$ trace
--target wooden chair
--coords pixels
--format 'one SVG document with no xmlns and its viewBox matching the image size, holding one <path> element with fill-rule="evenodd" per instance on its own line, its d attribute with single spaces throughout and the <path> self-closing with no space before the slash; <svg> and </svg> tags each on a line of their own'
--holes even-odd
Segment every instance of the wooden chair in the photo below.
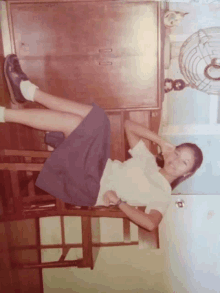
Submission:
<svg viewBox="0 0 220 293">
<path fill-rule="evenodd" d="M 116 207 L 78 207 L 67 204 L 49 194 L 37 193 L 34 185 L 35 179 L 35 172 L 41 171 L 45 159 L 49 157 L 51 152 L 47 151 L 8 150 L 0 150 L 0 157 L 1 160 L 0 167 L 5 184 L 5 198 L 2 199 L 0 208 L 4 211 L 0 217 L 0 222 L 18 221 L 28 219 L 36 219 L 36 228 L 38 239 L 36 245 L 21 247 L 11 247 L 10 250 L 23 249 L 34 249 L 38 251 L 38 263 L 12 263 L 13 266 L 26 269 L 33 268 L 44 269 L 42 268 L 69 267 L 75 266 L 81 268 L 90 267 L 92 270 L 94 266 L 93 251 L 93 247 L 131 245 L 139 245 L 143 247 L 147 243 L 149 248 L 158 248 L 158 231 L 149 232 L 139 227 L 139 241 L 131 241 L 130 234 L 130 221 L 125 214 Z M 93 243 L 92 237 L 91 217 L 123 218 L 123 242 L 107 243 Z M 60 216 L 62 243 L 58 245 L 52 245 L 46 246 L 40 244 L 40 230 L 39 219 L 45 217 L 50 217 L 54 216 Z M 76 216 L 81 217 L 82 240 L 82 244 L 65 244 L 65 233 L 64 216 Z M 52 262 L 42 262 L 40 257 L 42 248 L 62 248 L 62 255 L 58 261 Z M 83 257 L 80 259 L 68 261 L 65 259 L 70 249 L 74 248 L 81 247 Z"/>
</svg>

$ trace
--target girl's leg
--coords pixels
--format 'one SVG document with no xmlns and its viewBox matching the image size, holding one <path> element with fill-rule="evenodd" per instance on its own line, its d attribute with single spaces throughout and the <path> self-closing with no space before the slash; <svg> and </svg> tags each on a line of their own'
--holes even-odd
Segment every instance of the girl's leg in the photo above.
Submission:
<svg viewBox="0 0 220 293">
<path fill-rule="evenodd" d="M 91 111 L 93 107 L 89 105 L 86 105 L 76 102 L 62 98 L 58 97 L 45 93 L 39 89 L 36 89 L 34 95 L 34 101 L 35 101 L 39 103 L 52 110 L 64 112 L 72 113 L 80 116 L 84 118 Z"/>
<path fill-rule="evenodd" d="M 68 137 L 71 132 L 83 121 L 83 117 L 69 113 L 56 111 L 36 109 L 23 109 L 19 110 L 15 109 L 5 109 L 4 116 L 5 122 L 11 122 L 23 124 L 37 129 L 48 131 L 60 131 L 64 133 L 65 137 Z"/>
<path fill-rule="evenodd" d="M 78 115 L 82 117 L 86 117 L 91 110 L 92 110 L 92 106 L 82 104 L 64 99 L 51 95 L 45 93 L 41 91 L 33 84 L 29 80 L 26 74 L 22 70 L 18 59 L 15 54 L 11 54 L 6 57 L 4 67 L 4 71 L 6 79 L 12 100 L 15 104 L 16 102 L 22 103 L 28 100 L 37 102 L 43 105 L 52 110 L 70 113 Z"/>
</svg>

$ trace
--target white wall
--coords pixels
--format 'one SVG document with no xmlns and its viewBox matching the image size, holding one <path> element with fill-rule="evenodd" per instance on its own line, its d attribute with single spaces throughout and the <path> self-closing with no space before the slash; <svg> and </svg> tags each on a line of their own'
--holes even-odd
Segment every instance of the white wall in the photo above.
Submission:
<svg viewBox="0 0 220 293">
<path fill-rule="evenodd" d="M 165 99 L 163 107 L 166 111 L 166 124 L 209 124 L 209 117 L 210 99 L 209 95 L 197 90 L 188 87 L 179 92 L 175 91 L 165 94 Z M 180 25 L 172 30 L 169 35 L 171 40 L 171 52 L 173 52 L 174 47 L 180 47 L 187 38 L 200 29 L 209 27 L 220 26 L 220 4 L 211 4 L 207 5 L 193 2 L 191 3 L 169 3 L 169 10 L 188 12 L 189 14 L 184 17 Z M 180 71 L 178 56 L 178 49 L 171 61 L 170 67 L 166 72 L 165 77 L 173 79 L 184 78 Z"/>
<path fill-rule="evenodd" d="M 218 4 L 214 3 L 206 4 L 208 1 L 204 1 L 203 0 L 203 4 L 196 1 L 195 2 L 191 1 L 191 3 L 182 3 L 183 1 L 181 2 L 175 2 L 169 3 L 169 10 L 188 12 L 189 14 L 185 16 L 181 23 L 172 33 L 177 35 L 179 34 L 183 34 L 190 35 L 202 28 L 210 27 L 215 26 L 219 26 L 220 12 L 220 5 L 219 1 Z M 213 2 L 215 1 L 210 1 L 208 2 Z"/>
<path fill-rule="evenodd" d="M 213 117 L 217 120 L 218 97 L 214 100 L 212 96 L 192 88 L 188 87 L 181 91 L 172 91 L 166 94 L 163 105 L 163 117 L 160 130 L 160 134 L 165 138 L 175 144 L 179 144 L 185 142 L 190 142 L 195 143 L 202 149 L 204 156 L 204 161 L 202 166 L 192 178 L 181 184 L 174 190 L 174 193 L 191 194 L 220 194 L 219 186 L 220 164 L 219 142 L 220 136 L 220 132 L 216 126 L 211 130 L 214 122 Z M 215 26 L 220 26 L 220 4 L 206 4 L 196 3 L 192 1 L 191 3 L 169 3 L 170 10 L 189 12 L 184 18 L 179 26 L 172 30 L 171 35 L 171 45 L 172 49 L 173 56 L 170 67 L 166 72 L 166 77 L 171 79 L 184 78 L 180 71 L 178 56 L 178 49 L 188 37 L 200 29 Z M 210 126 L 210 131 L 208 134 L 212 131 L 215 135 L 204 135 Z M 172 133 L 171 129 L 179 131 L 179 133 Z M 190 134 L 187 135 L 187 127 L 190 128 Z M 204 134 L 202 132 L 203 125 L 207 126 L 204 130 Z M 199 126 L 201 127 L 195 127 L 192 125 Z M 198 136 L 198 128 L 200 132 Z M 180 132 L 184 130 L 184 134 Z M 165 134 L 169 131 L 169 135 Z"/>
</svg>

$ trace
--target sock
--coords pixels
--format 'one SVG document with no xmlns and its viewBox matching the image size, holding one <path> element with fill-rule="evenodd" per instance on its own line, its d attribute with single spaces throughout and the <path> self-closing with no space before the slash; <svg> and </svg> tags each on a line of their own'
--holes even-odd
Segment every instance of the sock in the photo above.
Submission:
<svg viewBox="0 0 220 293">
<path fill-rule="evenodd" d="M 30 101 L 34 101 L 35 90 L 39 87 L 36 86 L 28 80 L 26 81 L 21 81 L 20 87 L 22 95 L 24 96 L 24 98 Z"/>
<path fill-rule="evenodd" d="M 0 106 L 0 123 L 4 123 L 5 121 L 5 107 Z"/>
</svg>

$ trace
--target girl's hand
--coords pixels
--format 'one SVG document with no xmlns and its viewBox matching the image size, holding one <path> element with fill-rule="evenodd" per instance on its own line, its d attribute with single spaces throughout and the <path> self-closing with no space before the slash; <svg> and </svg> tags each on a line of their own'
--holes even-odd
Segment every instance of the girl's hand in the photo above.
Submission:
<svg viewBox="0 0 220 293">
<path fill-rule="evenodd" d="M 117 203 L 119 199 L 115 191 L 110 190 L 108 191 L 103 195 L 103 199 L 106 205 L 108 206 L 112 204 L 114 205 L 117 204 Z"/>
<path fill-rule="evenodd" d="M 164 141 L 161 145 L 161 149 L 163 157 L 164 156 L 166 156 L 173 152 L 175 150 L 176 146 L 168 142 Z"/>
</svg>

